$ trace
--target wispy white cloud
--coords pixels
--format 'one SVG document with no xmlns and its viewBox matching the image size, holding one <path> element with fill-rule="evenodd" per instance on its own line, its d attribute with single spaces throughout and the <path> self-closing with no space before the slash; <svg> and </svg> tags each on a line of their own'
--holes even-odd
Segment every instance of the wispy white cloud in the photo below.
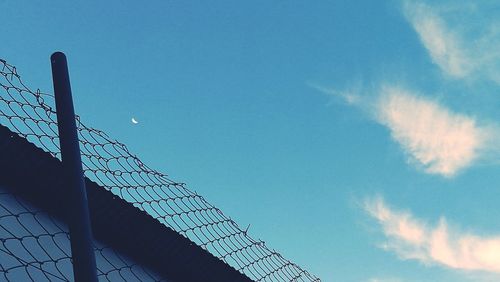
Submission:
<svg viewBox="0 0 500 282">
<path fill-rule="evenodd" d="M 385 85 L 374 91 L 372 95 L 367 95 L 358 89 L 346 91 L 336 91 L 323 88 L 316 88 L 331 95 L 342 98 L 349 104 L 369 113 L 375 121 L 389 129 L 392 139 L 398 143 L 408 158 L 408 162 L 427 173 L 440 175 L 446 177 L 452 177 L 473 164 L 487 155 L 498 155 L 498 146 L 494 146 L 495 142 L 500 143 L 497 126 L 480 124 L 472 117 L 464 114 L 456 113 L 435 101 L 399 86 Z"/>
<path fill-rule="evenodd" d="M 350 105 L 359 106 L 364 102 L 362 98 L 359 94 L 361 87 L 362 86 L 358 85 L 357 86 L 347 90 L 341 90 L 343 91 L 336 90 L 321 86 L 317 84 L 312 83 L 308 83 L 309 86 L 317 90 L 326 94 L 334 96 L 340 98 Z"/>
<path fill-rule="evenodd" d="M 458 7 L 456 2 L 452 4 L 430 5 L 420 1 L 403 1 L 404 14 L 419 37 L 423 45 L 427 50 L 433 62 L 438 65 L 445 74 L 455 78 L 473 78 L 490 79 L 500 83 L 500 21 L 495 17 L 485 17 L 483 12 L 495 7 L 491 7 L 486 3 L 480 6 L 465 2 Z"/>
<path fill-rule="evenodd" d="M 493 135 L 493 129 L 479 126 L 473 118 L 462 114 L 454 113 L 443 106 L 432 100 L 418 96 L 407 90 L 397 87 L 387 86 L 382 88 L 375 110 L 375 116 L 377 121 L 385 126 L 390 130 L 392 138 L 397 141 L 408 156 L 411 163 L 421 166 L 427 173 L 438 174 L 448 177 L 452 176 L 461 170 L 469 166 L 477 159 L 484 148 L 488 145 L 488 141 Z"/>
<path fill-rule="evenodd" d="M 381 196 L 365 200 L 364 207 L 368 214 L 378 221 L 387 240 L 382 246 L 386 250 L 393 251 L 402 259 L 415 259 L 427 264 L 437 264 L 455 269 L 468 270 L 477 270 L 495 273 L 500 273 L 500 236 L 483 236 L 452 230 L 444 217 L 440 219 L 438 224 L 434 226 L 416 218 L 409 212 L 396 211 L 386 205 Z"/>
<path fill-rule="evenodd" d="M 386 86 L 379 89 L 366 91 L 359 86 L 345 91 L 339 91 L 313 86 L 321 91 L 343 99 L 346 103 L 371 114 L 374 120 L 388 128 L 392 137 L 400 146 L 407 156 L 409 162 L 427 173 L 440 175 L 446 177 L 452 177 L 480 160 L 485 160 L 498 162 L 500 150 L 500 132 L 497 125 L 480 123 L 472 116 L 454 112 L 438 102 L 401 87 Z M 448 76 L 469 81 L 486 79 L 500 83 L 500 21 L 496 16 L 484 16 L 484 7 L 473 3 L 441 2 L 440 6 L 434 3 L 428 4 L 421 0 L 402 0 L 404 13 L 430 55 L 431 59 Z M 488 4 L 483 5 L 488 9 Z"/>
<path fill-rule="evenodd" d="M 470 73 L 473 66 L 472 59 L 468 57 L 459 36 L 452 31 L 433 9 L 423 3 L 411 1 L 406 1 L 404 6 L 406 16 L 419 36 L 424 46 L 425 46 L 434 62 L 438 65 L 448 74 L 455 77 L 463 77 Z"/>
</svg>

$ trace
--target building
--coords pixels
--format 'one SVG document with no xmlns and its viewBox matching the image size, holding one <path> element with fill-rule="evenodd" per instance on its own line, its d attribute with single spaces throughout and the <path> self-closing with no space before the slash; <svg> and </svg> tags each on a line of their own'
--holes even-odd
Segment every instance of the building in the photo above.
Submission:
<svg viewBox="0 0 500 282">
<path fill-rule="evenodd" d="M 253 239 L 233 221 L 199 195 L 164 175 L 149 168 L 127 150 L 126 146 L 110 138 L 103 132 L 86 126 L 77 119 L 91 217 L 99 280 L 107 281 L 320 281 L 314 276 L 267 247 L 264 242 Z M 0 61 L 0 174 L 0 280 L 15 281 L 66 281 L 72 279 L 72 270 L 69 238 L 65 221 L 65 190 L 61 180 L 61 167 L 55 113 L 52 106 L 52 95 L 30 90 L 21 80 L 15 68 L 4 60 Z"/>
</svg>

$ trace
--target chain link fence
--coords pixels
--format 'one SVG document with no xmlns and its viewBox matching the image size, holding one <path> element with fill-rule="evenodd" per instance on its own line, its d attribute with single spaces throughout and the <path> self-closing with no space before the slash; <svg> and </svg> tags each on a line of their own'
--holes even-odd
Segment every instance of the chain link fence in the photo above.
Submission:
<svg viewBox="0 0 500 282">
<path fill-rule="evenodd" d="M 77 122 L 84 173 L 86 177 L 147 213 L 162 223 L 183 235 L 253 280 L 258 281 L 320 281 L 320 280 L 266 245 L 263 241 L 252 238 L 231 219 L 197 193 L 187 188 L 185 184 L 174 181 L 164 174 L 150 168 L 128 150 L 125 145 L 111 138 L 104 132 L 85 125 L 77 116 Z M 24 84 L 15 67 L 0 58 L 0 123 L 60 160 L 59 143 L 53 95 L 37 90 L 33 91 Z M 38 264 L 35 260 L 27 261 L 19 257 L 19 267 L 27 263 L 32 270 Z M 62 261 L 70 260 L 67 254 L 57 260 Z M 59 230 L 57 234 L 65 235 L 67 231 Z M 6 269 L 2 262 L 0 273 Z M 28 273 L 28 268 L 24 267 Z"/>
</svg>

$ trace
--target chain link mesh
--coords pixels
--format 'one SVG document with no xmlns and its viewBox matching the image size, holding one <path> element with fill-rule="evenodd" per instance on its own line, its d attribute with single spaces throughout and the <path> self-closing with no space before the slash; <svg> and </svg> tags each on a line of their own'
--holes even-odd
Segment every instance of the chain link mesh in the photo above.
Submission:
<svg viewBox="0 0 500 282">
<path fill-rule="evenodd" d="M 69 234 L 68 227 L 63 223 L 55 219 L 46 212 L 35 207 L 0 187 L 0 281 L 72 281 L 73 275 Z M 158 275 L 133 262 L 130 258 L 123 256 L 110 247 L 94 241 L 93 245 L 95 253 L 99 281 L 162 281 Z"/>
<path fill-rule="evenodd" d="M 77 124 L 80 141 L 80 146 L 85 176 L 147 213 L 162 223 L 183 235 L 250 278 L 256 281 L 320 281 L 320 280 L 266 245 L 263 241 L 253 239 L 230 218 L 224 215 L 220 210 L 194 191 L 188 189 L 185 184 L 173 181 L 168 176 L 150 168 L 128 150 L 125 145 L 109 137 L 105 132 L 86 126 L 77 115 Z M 31 90 L 23 83 L 15 67 L 0 58 L 0 84 L 3 90 L 0 94 L 0 123 L 39 147 L 60 159 L 59 141 L 53 95 Z"/>
</svg>

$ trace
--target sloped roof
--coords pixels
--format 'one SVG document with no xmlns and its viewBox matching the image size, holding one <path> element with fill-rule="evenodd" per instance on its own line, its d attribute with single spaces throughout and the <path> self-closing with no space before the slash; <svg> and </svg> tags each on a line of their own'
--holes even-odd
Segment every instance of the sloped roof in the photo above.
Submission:
<svg viewBox="0 0 500 282">
<path fill-rule="evenodd" d="M 108 136 L 105 132 L 86 125 L 77 116 L 77 123 L 84 173 L 87 178 L 102 188 L 144 212 L 162 224 L 188 239 L 228 265 L 255 281 L 301 281 L 308 282 L 321 280 L 285 257 L 278 252 L 268 247 L 264 241 L 252 237 L 234 221 L 202 196 L 184 184 L 173 180 L 167 175 L 147 166 L 122 143 Z M 60 159 L 59 141 L 53 95 L 39 90 L 33 91 L 25 85 L 15 67 L 0 58 L 0 119 L 0 123 L 57 159 Z"/>
<path fill-rule="evenodd" d="M 181 281 L 253 281 L 194 243 L 141 210 L 90 180 L 86 178 L 86 185 L 92 228 L 95 239 L 107 244 L 131 257 L 143 265 L 149 267 L 170 280 Z M 66 191 L 61 178 L 61 162 L 50 154 L 37 147 L 0 124 L 0 185 L 4 185 L 20 196 L 37 206 L 46 210 L 54 216 L 65 221 Z"/>
</svg>

